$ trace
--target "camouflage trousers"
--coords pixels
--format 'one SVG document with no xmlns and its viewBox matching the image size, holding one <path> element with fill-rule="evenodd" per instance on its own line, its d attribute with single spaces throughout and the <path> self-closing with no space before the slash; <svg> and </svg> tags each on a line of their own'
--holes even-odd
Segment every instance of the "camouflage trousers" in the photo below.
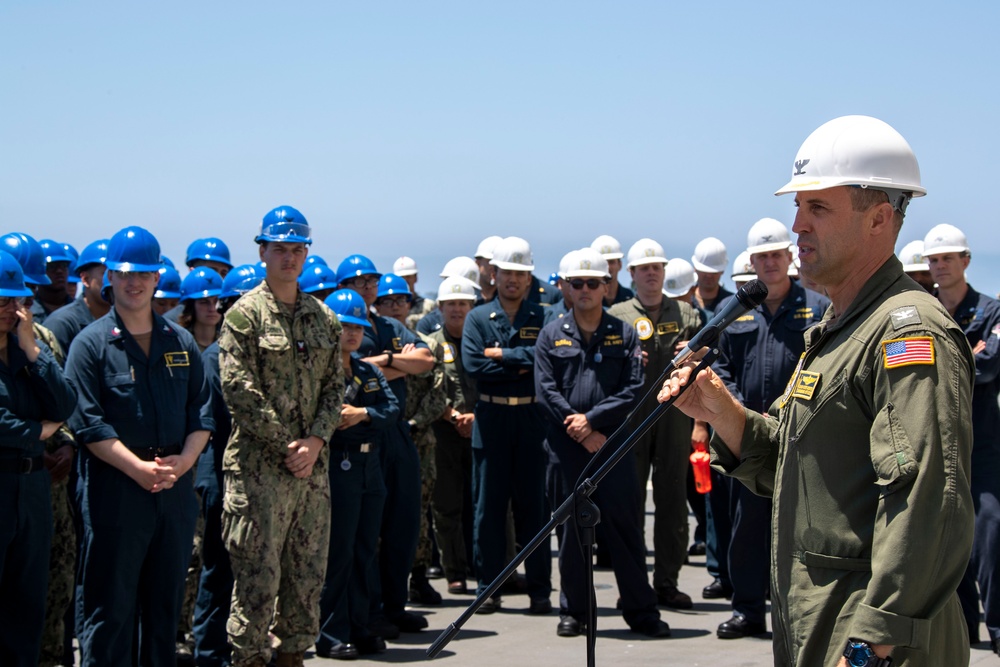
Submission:
<svg viewBox="0 0 1000 667">
<path fill-rule="evenodd" d="M 68 500 L 67 481 L 51 485 L 51 492 L 53 519 L 53 535 L 50 553 L 49 576 L 45 621 L 42 638 L 42 647 L 39 663 L 40 667 L 51 667 L 63 664 L 64 648 L 64 616 L 73 599 L 76 551 L 76 536 L 71 509 Z"/>
<path fill-rule="evenodd" d="M 432 554 L 431 526 L 427 516 L 431 508 L 436 477 L 435 448 L 435 437 L 433 431 L 428 427 L 413 430 L 413 436 L 420 460 L 421 474 L 421 494 L 420 533 L 413 565 L 427 567 L 431 566 Z"/>
<path fill-rule="evenodd" d="M 331 518 L 329 479 L 325 467 L 319 466 L 308 479 L 298 479 L 282 468 L 225 472 L 222 525 L 223 539 L 230 556 L 234 585 L 230 615 L 227 626 L 234 667 L 238 667 L 257 658 L 269 661 L 272 649 L 269 631 L 277 638 L 279 652 L 302 652 L 314 644 L 320 629 L 319 603 L 326 572 Z"/>
<path fill-rule="evenodd" d="M 205 524 L 201 495 L 195 491 L 199 508 L 190 563 L 188 567 L 185 583 L 184 596 L 177 631 L 178 637 L 187 637 L 192 631 L 194 609 L 197 597 L 202 565 L 201 553 Z"/>
</svg>

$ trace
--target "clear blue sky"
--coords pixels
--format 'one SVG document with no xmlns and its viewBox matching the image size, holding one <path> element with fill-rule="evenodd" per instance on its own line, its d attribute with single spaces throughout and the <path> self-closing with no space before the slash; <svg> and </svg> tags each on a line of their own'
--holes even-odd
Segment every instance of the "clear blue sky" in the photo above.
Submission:
<svg viewBox="0 0 1000 667">
<path fill-rule="evenodd" d="M 644 235 L 660 240 L 669 255 L 689 258 L 696 242 L 709 234 L 723 238 L 735 258 L 753 221 L 768 216 L 792 223 L 792 198 L 771 195 L 788 177 L 797 147 L 815 127 L 850 112 L 878 116 L 898 129 L 916 150 L 928 195 L 911 205 L 899 246 L 944 221 L 966 230 L 974 250 L 969 276 L 982 292 L 1000 290 L 1000 242 L 994 193 L 1000 140 L 998 85 L 1000 4 L 992 2 L 829 3 L 513 2 L 67 2 L 7 0 L 0 5 L 0 96 L 0 212 L 3 232 L 22 231 L 83 246 L 128 224 L 144 225 L 159 237 L 164 252 L 180 264 L 188 241 L 211 234 L 227 240 L 237 262 L 257 259 L 252 239 L 263 213 L 283 203 L 298 207 L 314 226 L 314 251 L 334 265 L 350 252 L 366 253 L 385 271 L 400 253 L 418 259 L 424 292 L 433 289 L 445 259 L 473 252 L 478 241 L 491 234 L 524 236 L 532 243 L 540 276 L 553 270 L 562 254 L 608 232 L 627 246 Z"/>
</svg>

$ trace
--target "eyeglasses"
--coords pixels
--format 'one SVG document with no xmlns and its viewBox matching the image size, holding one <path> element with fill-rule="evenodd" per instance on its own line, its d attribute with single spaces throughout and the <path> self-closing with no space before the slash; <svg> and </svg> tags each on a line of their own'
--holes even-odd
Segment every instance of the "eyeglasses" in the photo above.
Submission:
<svg viewBox="0 0 1000 667">
<path fill-rule="evenodd" d="M 569 281 L 571 288 L 575 290 L 582 290 L 585 285 L 591 291 L 596 290 L 605 283 L 603 280 L 595 278 L 585 279 L 576 278 Z"/>
<path fill-rule="evenodd" d="M 372 287 L 378 285 L 379 279 L 377 276 L 360 276 L 346 282 L 356 288 Z"/>
<path fill-rule="evenodd" d="M 402 295 L 396 295 L 394 296 L 380 297 L 377 305 L 382 305 L 386 306 L 399 307 L 409 302 L 409 297 Z"/>
<path fill-rule="evenodd" d="M 23 306 L 26 301 L 26 297 L 14 297 L 4 296 L 0 298 L 0 308 L 5 308 L 13 302 L 18 306 Z"/>
</svg>

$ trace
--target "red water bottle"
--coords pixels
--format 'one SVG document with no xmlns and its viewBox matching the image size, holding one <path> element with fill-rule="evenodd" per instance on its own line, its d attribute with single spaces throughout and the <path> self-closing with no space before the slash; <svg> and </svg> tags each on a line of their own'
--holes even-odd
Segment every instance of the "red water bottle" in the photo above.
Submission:
<svg viewBox="0 0 1000 667">
<path fill-rule="evenodd" d="M 694 450 L 689 457 L 693 470 L 696 489 L 698 493 L 705 494 L 711 491 L 710 456 L 707 450 L 707 444 L 703 442 L 698 442 L 694 443 Z"/>
</svg>

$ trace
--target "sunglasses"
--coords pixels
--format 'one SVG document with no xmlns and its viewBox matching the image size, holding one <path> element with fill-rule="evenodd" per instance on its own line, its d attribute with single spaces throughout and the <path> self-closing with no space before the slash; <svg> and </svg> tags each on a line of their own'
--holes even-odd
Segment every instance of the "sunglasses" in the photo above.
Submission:
<svg viewBox="0 0 1000 667">
<path fill-rule="evenodd" d="M 0 298 L 0 308 L 4 308 L 13 302 L 18 306 L 23 306 L 26 302 L 26 297 L 14 297 L 4 296 Z"/>
<path fill-rule="evenodd" d="M 575 290 L 582 290 L 585 285 L 590 291 L 597 290 L 600 286 L 605 284 L 605 281 L 596 278 L 584 279 L 577 278 L 569 281 L 571 288 Z"/>
</svg>

